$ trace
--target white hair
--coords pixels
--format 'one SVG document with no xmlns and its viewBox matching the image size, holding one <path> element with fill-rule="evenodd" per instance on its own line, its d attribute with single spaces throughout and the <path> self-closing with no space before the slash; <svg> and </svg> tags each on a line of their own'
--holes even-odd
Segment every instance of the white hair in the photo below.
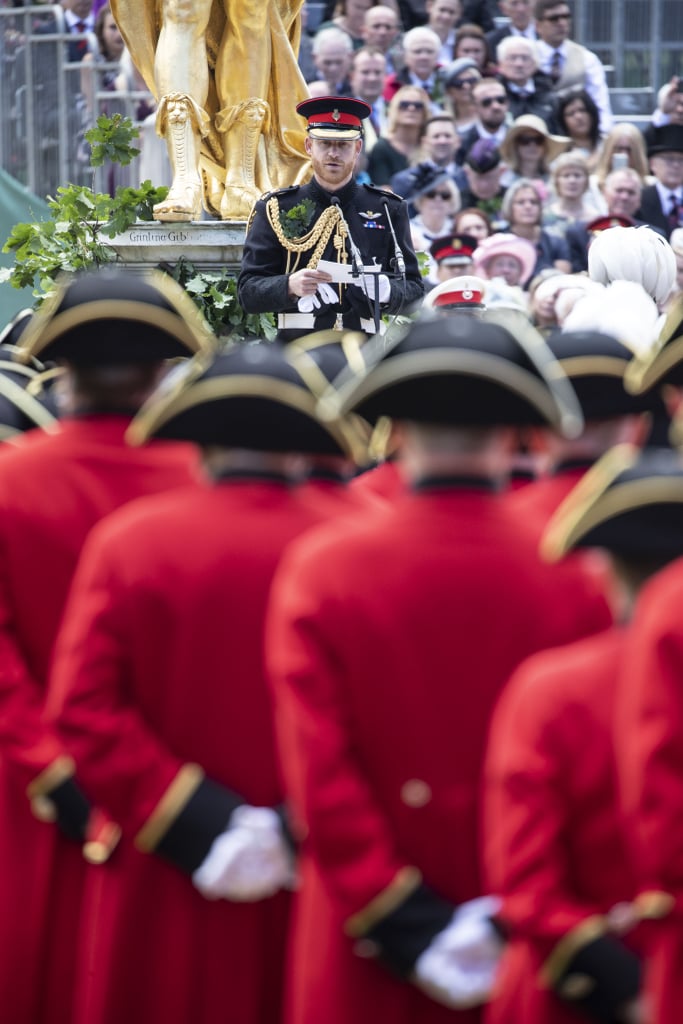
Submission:
<svg viewBox="0 0 683 1024">
<path fill-rule="evenodd" d="M 416 26 L 405 33 L 403 37 L 402 44 L 404 50 L 408 50 L 413 43 L 420 42 L 429 41 L 438 51 L 441 46 L 441 41 L 438 35 L 431 29 L 425 26 Z"/>
<path fill-rule="evenodd" d="M 537 53 L 534 42 L 524 36 L 511 35 L 503 38 L 498 44 L 496 51 L 496 57 L 499 62 L 506 58 L 510 49 L 515 46 L 522 46 L 528 51 L 528 55 L 533 59 L 535 70 L 539 66 Z"/>
<path fill-rule="evenodd" d="M 613 227 L 598 234 L 591 243 L 588 250 L 588 272 L 591 279 L 605 285 L 617 280 L 628 281 L 641 285 L 657 304 L 663 304 L 670 295 L 676 281 L 676 266 L 675 255 L 667 240 L 661 234 L 646 226 L 636 227 Z"/>
<path fill-rule="evenodd" d="M 326 43 L 336 44 L 342 47 L 349 55 L 353 50 L 353 42 L 347 32 L 335 26 L 331 26 L 319 30 L 313 38 L 312 47 L 312 53 L 317 56 Z"/>
</svg>

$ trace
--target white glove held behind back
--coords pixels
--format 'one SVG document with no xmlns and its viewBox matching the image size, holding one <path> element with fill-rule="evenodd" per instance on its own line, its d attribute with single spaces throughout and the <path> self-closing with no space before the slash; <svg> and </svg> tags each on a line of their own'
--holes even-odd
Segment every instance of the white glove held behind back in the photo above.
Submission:
<svg viewBox="0 0 683 1024">
<path fill-rule="evenodd" d="M 437 934 L 415 963 L 413 980 L 420 988 L 437 1001 L 455 1009 L 462 1009 L 479 1005 L 487 1001 L 491 992 L 499 958 L 502 951 L 502 942 L 490 920 L 500 907 L 500 899 L 486 895 L 458 906 L 448 926 Z"/>
<path fill-rule="evenodd" d="M 291 855 L 283 834 L 279 817 L 272 808 L 241 805 L 232 813 L 226 830 L 216 837 L 205 859 L 192 875 L 193 884 L 208 899 L 226 899 L 234 901 L 255 901 L 270 897 L 283 887 L 293 887 L 293 867 Z"/>
</svg>

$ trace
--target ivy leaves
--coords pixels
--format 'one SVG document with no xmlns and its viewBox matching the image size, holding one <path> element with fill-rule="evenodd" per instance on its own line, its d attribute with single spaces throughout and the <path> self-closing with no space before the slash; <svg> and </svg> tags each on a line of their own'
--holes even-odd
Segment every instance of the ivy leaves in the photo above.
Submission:
<svg viewBox="0 0 683 1024">
<path fill-rule="evenodd" d="M 238 302 L 236 278 L 225 271 L 211 271 L 198 268 L 182 256 L 174 268 L 167 268 L 176 281 L 182 285 L 202 312 L 210 327 L 218 337 L 227 337 L 232 341 L 242 341 L 248 338 L 263 338 L 267 340 L 274 340 L 277 330 L 274 316 L 270 313 L 246 314 Z"/>
</svg>

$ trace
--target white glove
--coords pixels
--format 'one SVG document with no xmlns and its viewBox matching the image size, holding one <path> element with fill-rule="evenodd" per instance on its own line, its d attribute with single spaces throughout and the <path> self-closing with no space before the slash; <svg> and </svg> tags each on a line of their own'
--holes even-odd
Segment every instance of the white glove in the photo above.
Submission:
<svg viewBox="0 0 683 1024">
<path fill-rule="evenodd" d="M 299 298 L 297 305 L 298 309 L 302 312 L 309 313 L 325 304 L 333 304 L 339 302 L 339 296 L 333 287 L 326 282 L 321 282 L 318 286 L 316 292 L 311 295 L 305 295 Z"/>
<path fill-rule="evenodd" d="M 437 934 L 415 963 L 413 980 L 429 997 L 454 1009 L 464 1009 L 485 1003 L 490 995 L 503 944 L 490 920 L 501 906 L 498 897 L 486 896 L 469 901 L 458 907 L 447 927 Z"/>
<path fill-rule="evenodd" d="M 226 899 L 234 901 L 255 901 L 268 898 L 284 887 L 292 888 L 294 884 L 292 857 L 283 834 L 279 817 L 273 809 L 268 807 L 255 807 L 245 804 L 238 807 L 231 815 L 227 829 L 215 839 L 205 859 L 192 875 L 193 884 L 208 899 Z"/>
<path fill-rule="evenodd" d="M 378 302 L 385 303 L 389 300 L 391 289 L 389 278 L 384 274 L 367 273 L 362 275 L 357 279 L 350 281 L 354 286 L 360 288 L 365 294 L 369 298 L 374 301 L 375 293 L 375 280 L 377 283 Z"/>
</svg>

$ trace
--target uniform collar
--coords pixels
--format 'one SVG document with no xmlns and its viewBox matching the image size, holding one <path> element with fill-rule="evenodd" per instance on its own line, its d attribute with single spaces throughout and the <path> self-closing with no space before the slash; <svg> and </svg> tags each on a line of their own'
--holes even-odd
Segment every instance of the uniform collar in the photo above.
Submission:
<svg viewBox="0 0 683 1024">
<path fill-rule="evenodd" d="M 455 491 L 474 491 L 486 493 L 496 493 L 501 489 L 499 482 L 491 478 L 482 476 L 465 474 L 437 475 L 419 477 L 410 483 L 410 490 L 415 493 L 422 493 L 428 491 L 442 490 Z"/>
<path fill-rule="evenodd" d="M 340 205 L 344 206 L 355 194 L 358 188 L 356 180 L 352 177 L 350 181 L 340 189 L 333 192 L 328 191 L 314 178 L 311 179 L 310 186 L 314 198 L 325 205 L 330 205 L 332 197 L 338 198 Z"/>
<path fill-rule="evenodd" d="M 227 469 L 211 474 L 212 481 L 216 483 L 231 482 L 248 482 L 271 483 L 289 487 L 291 482 L 285 474 L 266 470 L 240 468 L 242 469 Z"/>
</svg>

